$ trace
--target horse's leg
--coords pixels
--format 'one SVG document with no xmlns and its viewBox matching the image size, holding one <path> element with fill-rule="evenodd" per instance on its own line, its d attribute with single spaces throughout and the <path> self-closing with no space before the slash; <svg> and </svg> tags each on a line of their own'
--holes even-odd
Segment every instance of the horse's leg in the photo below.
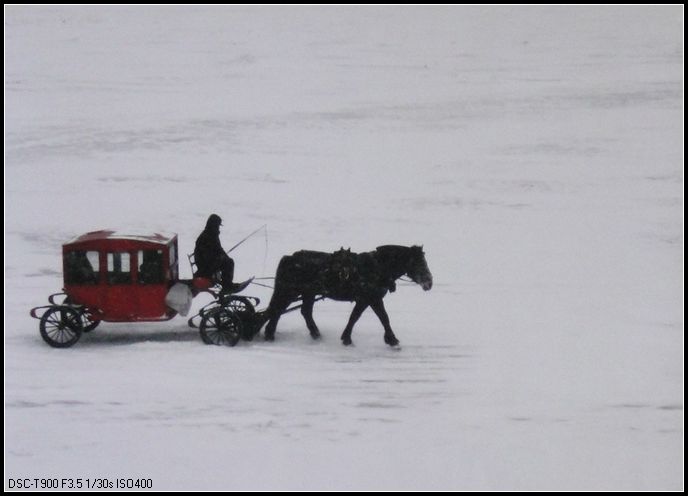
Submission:
<svg viewBox="0 0 688 496">
<path fill-rule="evenodd" d="M 383 326 L 385 331 L 384 338 L 385 343 L 391 346 L 395 346 L 399 344 L 398 340 L 394 334 L 390 324 L 390 320 L 386 311 L 384 305 L 382 298 L 381 298 L 370 303 L 371 307 L 378 317 Z"/>
<path fill-rule="evenodd" d="M 312 295 L 307 296 L 305 294 L 302 299 L 302 303 L 301 312 L 306 322 L 312 338 L 317 340 L 321 336 L 320 332 L 313 318 L 313 308 L 315 301 L 315 297 Z"/>
<path fill-rule="evenodd" d="M 265 330 L 264 337 L 266 341 L 274 341 L 274 338 L 277 324 L 280 318 L 289 305 L 290 301 L 287 299 L 276 299 L 273 297 L 267 310 L 269 320 Z"/>
<path fill-rule="evenodd" d="M 369 303 L 361 301 L 357 301 L 351 314 L 347 325 L 341 337 L 341 339 L 344 345 L 351 345 L 352 343 L 351 336 L 353 327 L 360 317 L 364 310 L 368 307 Z"/>
</svg>

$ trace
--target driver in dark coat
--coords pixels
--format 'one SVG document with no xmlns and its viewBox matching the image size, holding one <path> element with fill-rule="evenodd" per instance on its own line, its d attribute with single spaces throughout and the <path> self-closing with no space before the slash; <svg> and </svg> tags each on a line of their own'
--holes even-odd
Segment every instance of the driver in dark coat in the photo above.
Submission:
<svg viewBox="0 0 688 496">
<path fill-rule="evenodd" d="M 208 219 L 205 228 L 196 241 L 194 252 L 194 256 L 197 270 L 194 276 L 213 278 L 217 272 L 221 272 L 221 283 L 223 291 L 231 291 L 234 287 L 232 283 L 234 272 L 234 261 L 225 251 L 222 247 L 219 237 L 222 220 L 217 214 L 211 214 Z"/>
</svg>

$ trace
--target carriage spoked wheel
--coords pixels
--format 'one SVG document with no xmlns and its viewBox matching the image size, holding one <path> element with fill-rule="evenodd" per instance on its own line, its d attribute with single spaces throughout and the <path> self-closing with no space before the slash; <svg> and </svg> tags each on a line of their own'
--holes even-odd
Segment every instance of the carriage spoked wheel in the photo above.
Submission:
<svg viewBox="0 0 688 496">
<path fill-rule="evenodd" d="M 45 342 L 53 347 L 60 348 L 64 348 L 72 346 L 80 339 L 83 330 L 82 317 L 79 312 L 73 308 L 66 306 L 55 306 L 47 310 L 41 318 L 39 326 L 41 335 Z"/>
<path fill-rule="evenodd" d="M 81 316 L 82 326 L 82 332 L 87 333 L 93 330 L 100 324 L 100 320 L 94 320 L 88 312 L 84 311 L 85 312 L 80 312 Z M 73 303 L 69 296 L 64 299 L 63 304 L 68 305 L 73 305 Z"/>
<path fill-rule="evenodd" d="M 202 340 L 207 344 L 226 346 L 235 346 L 242 337 L 242 322 L 231 310 L 223 307 L 219 307 L 204 313 L 200 324 L 199 329 Z"/>
<path fill-rule="evenodd" d="M 245 297 L 234 295 L 232 295 L 225 299 L 221 299 L 220 303 L 224 309 L 230 311 L 240 320 L 242 329 L 242 338 L 251 342 L 255 334 L 254 330 L 255 324 L 255 317 L 256 313 L 255 308 L 251 300 Z"/>
<path fill-rule="evenodd" d="M 237 295 L 221 295 L 218 304 L 224 308 L 230 309 L 234 312 L 240 313 L 247 312 L 251 314 L 255 313 L 255 309 L 253 304 L 249 298 Z"/>
<path fill-rule="evenodd" d="M 87 333 L 93 330 L 100 324 L 101 320 L 93 320 L 90 315 L 91 314 L 85 313 L 81 313 L 82 328 L 82 332 Z"/>
</svg>

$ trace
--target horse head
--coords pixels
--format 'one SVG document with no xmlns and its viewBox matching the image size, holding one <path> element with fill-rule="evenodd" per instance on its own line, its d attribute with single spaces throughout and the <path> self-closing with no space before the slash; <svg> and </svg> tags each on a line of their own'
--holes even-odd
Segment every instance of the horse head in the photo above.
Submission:
<svg viewBox="0 0 688 496">
<path fill-rule="evenodd" d="M 426 291 L 431 289 L 433 284 L 433 278 L 426 261 L 422 246 L 412 246 L 409 250 L 409 258 L 408 258 L 406 274 L 412 281 L 420 285 Z"/>
</svg>

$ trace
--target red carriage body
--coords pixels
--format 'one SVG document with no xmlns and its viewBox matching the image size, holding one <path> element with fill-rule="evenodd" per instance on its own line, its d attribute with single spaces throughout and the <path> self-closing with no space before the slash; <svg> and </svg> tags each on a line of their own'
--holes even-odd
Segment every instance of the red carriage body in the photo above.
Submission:
<svg viewBox="0 0 688 496">
<path fill-rule="evenodd" d="M 169 288 L 179 280 L 179 269 L 177 235 L 160 233 L 138 235 L 106 230 L 101 230 L 82 235 L 62 245 L 63 259 L 64 291 L 71 303 L 87 307 L 92 319 L 98 321 L 123 322 L 168 320 L 177 314 L 164 303 Z"/>
</svg>

